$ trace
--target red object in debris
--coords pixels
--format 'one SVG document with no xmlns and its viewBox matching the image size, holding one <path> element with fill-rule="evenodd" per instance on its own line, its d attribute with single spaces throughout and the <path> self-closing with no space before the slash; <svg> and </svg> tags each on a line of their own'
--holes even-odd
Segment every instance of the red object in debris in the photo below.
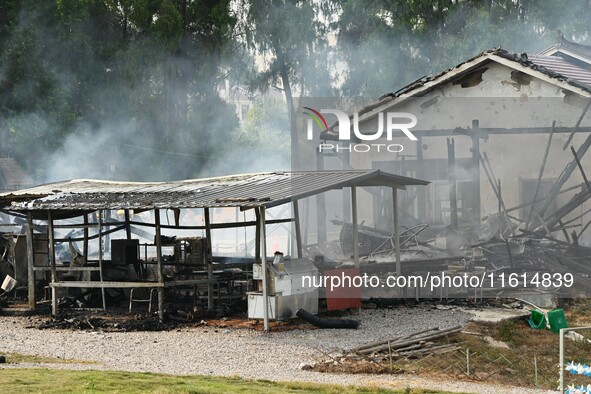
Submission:
<svg viewBox="0 0 591 394">
<path fill-rule="evenodd" d="M 328 279 L 325 287 L 328 310 L 340 310 L 361 307 L 361 288 L 353 286 L 354 281 L 353 279 L 360 276 L 360 268 L 350 268 L 348 269 L 337 269 L 324 271 L 324 276 Z"/>
</svg>

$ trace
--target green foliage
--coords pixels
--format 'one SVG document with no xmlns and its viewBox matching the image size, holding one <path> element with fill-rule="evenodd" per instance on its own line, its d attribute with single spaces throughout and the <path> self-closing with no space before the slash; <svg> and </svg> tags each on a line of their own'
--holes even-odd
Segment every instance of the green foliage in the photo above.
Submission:
<svg viewBox="0 0 591 394">
<path fill-rule="evenodd" d="M 246 115 L 242 128 L 235 133 L 233 137 L 234 142 L 243 146 L 254 148 L 268 146 L 273 146 L 274 149 L 280 149 L 287 155 L 290 146 L 289 139 L 285 138 L 286 133 L 289 129 L 289 126 L 284 102 L 277 98 L 265 98 L 256 102 Z"/>
<path fill-rule="evenodd" d="M 225 55 L 233 43 L 231 36 L 236 22 L 231 13 L 229 1 L 117 0 L 57 0 L 40 2 L 27 0 L 20 2 L 1 2 L 0 9 L 2 24 L 0 38 L 0 154 L 14 156 L 34 173 L 40 168 L 46 168 L 47 180 L 72 176 L 88 176 L 136 179 L 170 179 L 195 175 L 216 152 L 219 142 L 227 140 L 238 125 L 233 109 L 220 100 L 216 90 L 222 75 Z M 113 173 L 109 171 L 114 165 L 118 169 Z M 81 171 L 71 171 L 78 165 Z"/>
<path fill-rule="evenodd" d="M 518 52 L 536 52 L 553 43 L 557 29 L 562 30 L 569 39 L 588 40 L 591 14 L 591 5 L 587 0 L 570 1 L 568 8 L 559 0 L 539 2 L 528 0 L 479 1 L 475 0 L 410 0 L 393 2 L 384 0 L 367 3 L 354 0 L 339 1 L 342 12 L 333 27 L 338 36 L 339 48 L 347 66 L 342 91 L 348 95 L 378 96 L 397 89 L 424 75 L 437 73 L 455 65 L 487 49 L 499 46 Z"/>
</svg>

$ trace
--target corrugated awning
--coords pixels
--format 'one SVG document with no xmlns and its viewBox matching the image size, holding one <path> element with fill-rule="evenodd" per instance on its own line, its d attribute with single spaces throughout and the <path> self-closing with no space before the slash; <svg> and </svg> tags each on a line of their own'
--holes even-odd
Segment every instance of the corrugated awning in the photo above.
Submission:
<svg viewBox="0 0 591 394">
<path fill-rule="evenodd" d="M 316 171 L 276 172 L 249 174 L 167 182 L 123 182 L 79 179 L 43 185 L 33 188 L 0 194 L 0 205 L 4 210 L 18 212 L 51 210 L 64 212 L 82 211 L 130 209 L 134 210 L 221 207 L 233 207 L 248 208 L 256 206 L 272 207 L 334 189 L 353 186 L 384 186 L 403 189 L 408 185 L 425 185 L 430 182 L 375 170 L 346 170 L 344 171 Z"/>
</svg>

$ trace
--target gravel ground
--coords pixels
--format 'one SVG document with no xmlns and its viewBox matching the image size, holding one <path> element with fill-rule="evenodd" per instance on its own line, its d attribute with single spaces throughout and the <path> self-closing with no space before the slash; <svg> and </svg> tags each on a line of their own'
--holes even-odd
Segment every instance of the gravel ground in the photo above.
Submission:
<svg viewBox="0 0 591 394">
<path fill-rule="evenodd" d="M 422 387 L 454 391 L 486 393 L 523 393 L 540 391 L 453 381 L 444 382 L 411 376 L 327 374 L 300 370 L 300 364 L 314 359 L 320 355 L 319 350 L 327 352 L 359 345 L 386 337 L 408 333 L 433 326 L 450 327 L 466 322 L 470 319 L 470 315 L 456 310 L 441 310 L 431 307 L 362 310 L 355 318 L 363 322 L 359 330 L 315 330 L 266 333 L 243 329 L 217 329 L 205 327 L 155 332 L 111 332 L 56 330 L 42 330 L 25 327 L 31 324 L 28 318 L 0 317 L 0 352 L 12 352 L 93 361 L 100 364 L 20 364 L 20 366 L 74 369 L 100 369 L 151 372 L 183 375 L 188 374 L 217 375 L 283 381 L 305 381 L 323 383 L 370 385 L 388 388 Z"/>
</svg>

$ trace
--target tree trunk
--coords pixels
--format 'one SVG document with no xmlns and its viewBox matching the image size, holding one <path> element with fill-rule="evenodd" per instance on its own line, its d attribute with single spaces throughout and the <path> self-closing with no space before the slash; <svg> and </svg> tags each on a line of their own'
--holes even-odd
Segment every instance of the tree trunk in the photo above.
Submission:
<svg viewBox="0 0 591 394">
<path fill-rule="evenodd" d="M 282 82 L 287 105 L 288 117 L 290 126 L 291 146 L 291 156 L 292 170 L 296 169 L 299 165 L 299 153 L 298 136 L 294 113 L 293 100 L 293 96 L 285 62 L 282 54 L 278 59 L 280 60 L 280 68 L 279 72 L 281 77 Z"/>
</svg>

